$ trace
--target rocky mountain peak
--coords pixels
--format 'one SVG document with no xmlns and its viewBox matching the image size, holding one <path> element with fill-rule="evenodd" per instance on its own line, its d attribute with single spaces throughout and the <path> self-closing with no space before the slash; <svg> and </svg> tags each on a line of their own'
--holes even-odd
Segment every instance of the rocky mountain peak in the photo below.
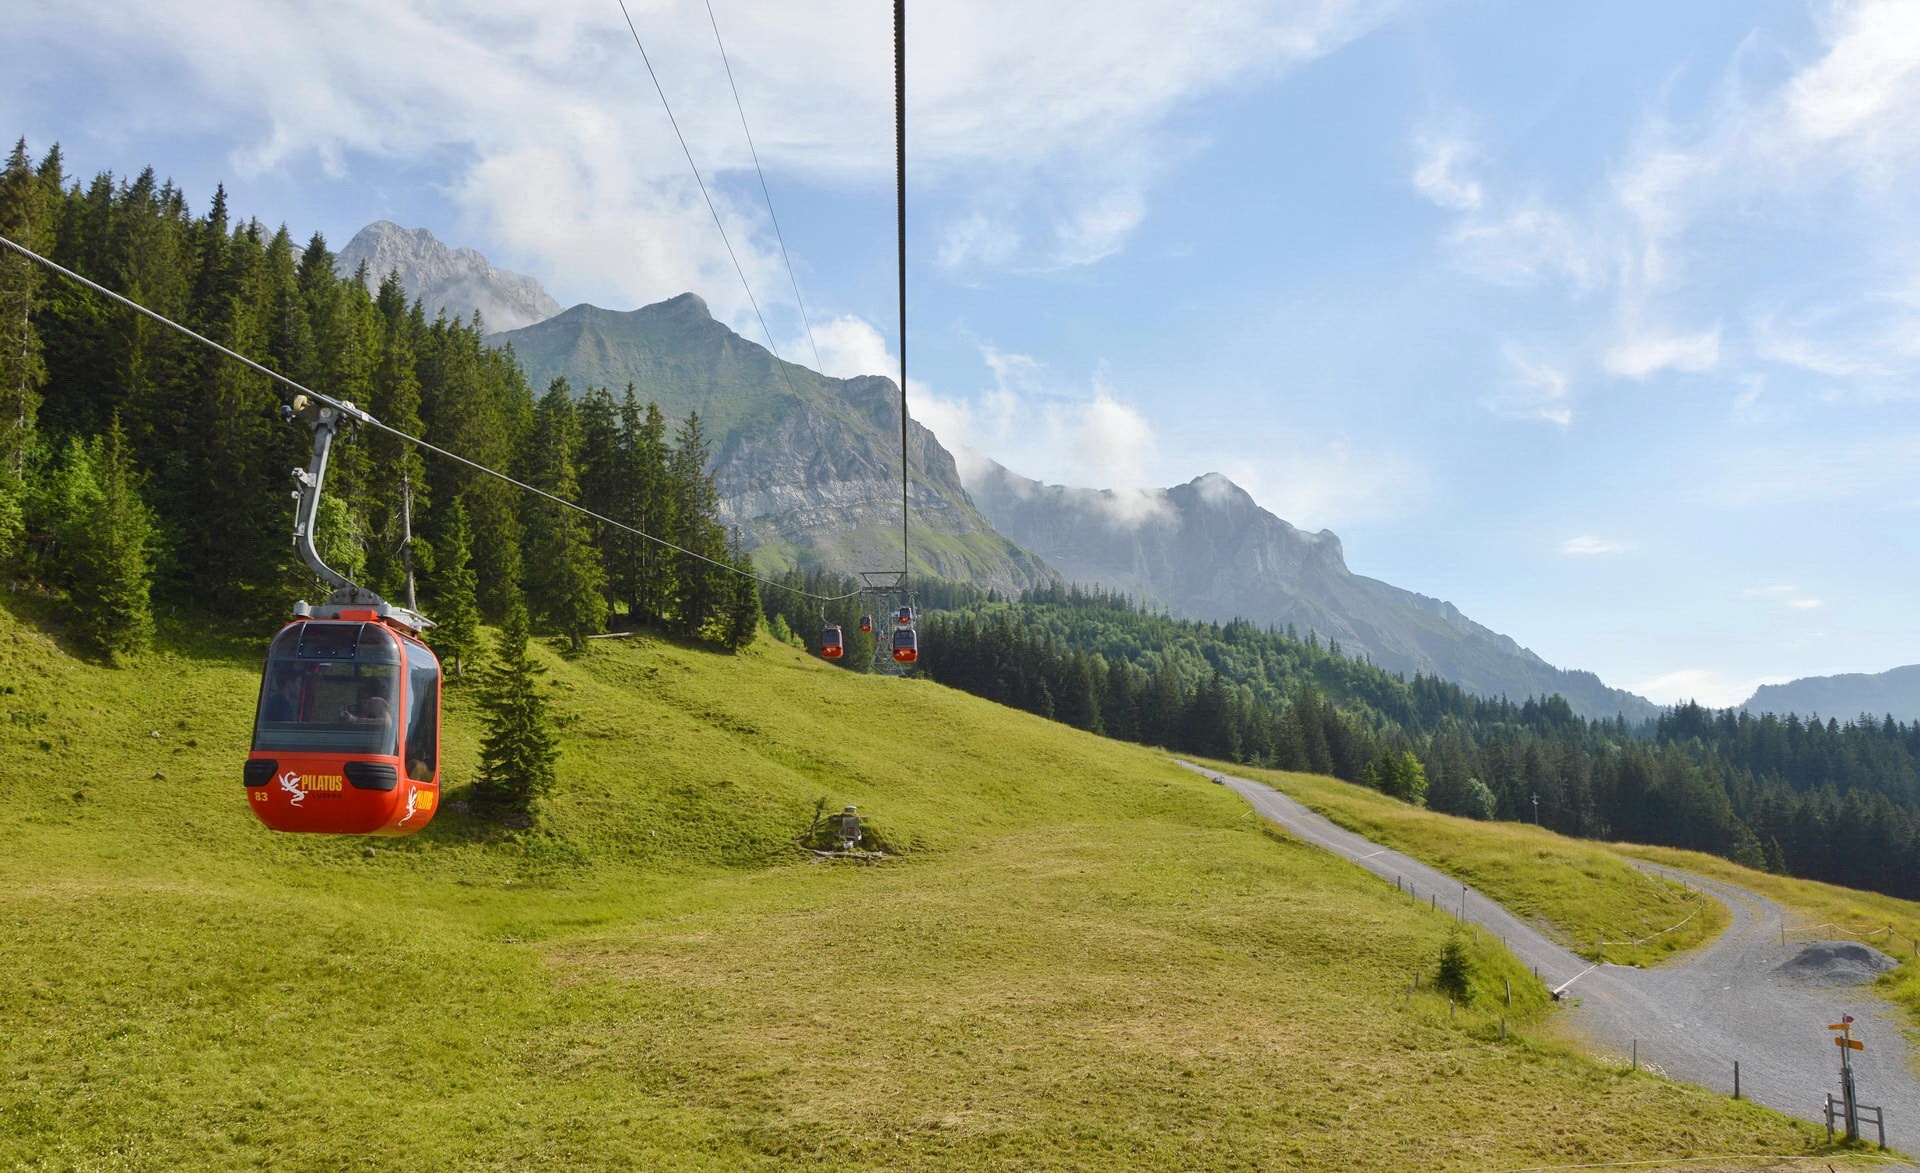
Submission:
<svg viewBox="0 0 1920 1173">
<path fill-rule="evenodd" d="M 362 228 L 336 256 L 336 271 L 349 278 L 365 262 L 370 285 L 376 288 L 389 272 L 397 272 L 409 299 L 420 299 L 430 317 L 441 313 L 464 320 L 477 311 L 490 329 L 515 329 L 558 315 L 562 307 L 531 277 L 493 267 L 481 253 L 469 248 L 449 248 L 425 228 L 409 229 L 384 219 Z"/>
<path fill-rule="evenodd" d="M 1129 494 L 1041 484 L 985 459 L 968 467 L 966 485 L 977 505 L 999 531 L 1043 558 L 1070 581 L 1118 590 L 1187 618 L 1218 621 L 1240 618 L 1339 641 L 1346 655 L 1365 655 L 1392 672 L 1437 674 L 1481 695 L 1522 697 L 1557 692 L 1587 716 L 1649 715 L 1654 707 L 1643 699 L 1606 687 L 1590 674 L 1558 670 L 1510 639 L 1471 621 L 1451 604 L 1352 573 L 1345 563 L 1341 541 L 1332 531 L 1304 532 L 1263 508 L 1243 488 L 1216 472 L 1181 485 Z"/>
</svg>

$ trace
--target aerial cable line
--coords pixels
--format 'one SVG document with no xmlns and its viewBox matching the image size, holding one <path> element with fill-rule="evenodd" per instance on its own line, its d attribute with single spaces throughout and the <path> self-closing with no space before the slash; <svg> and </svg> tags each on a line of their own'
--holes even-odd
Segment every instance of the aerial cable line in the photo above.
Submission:
<svg viewBox="0 0 1920 1173">
<path fill-rule="evenodd" d="M 894 0 L 895 105 L 896 113 L 897 234 L 899 314 L 902 504 L 902 553 L 900 583 L 905 588 L 909 562 L 908 513 L 907 314 L 906 155 L 905 59 L 905 23 L 904 0 Z"/>
<path fill-rule="evenodd" d="M 462 465 L 674 551 L 768 587 L 826 603 L 857 597 L 859 590 L 839 595 L 821 595 L 777 582 L 691 550 L 604 515 L 388 425 L 353 404 L 317 392 L 82 275 L 53 262 L 5 236 L 0 236 L 1 246 L 197 342 L 305 396 L 342 412 L 346 417 Z"/>
<path fill-rule="evenodd" d="M 780 365 L 781 372 L 795 398 L 800 397 L 780 355 L 772 334 L 761 311 L 705 183 L 693 158 L 668 101 L 623 0 L 618 0 L 621 10 L 676 135 L 730 257 L 768 342 L 768 347 Z"/>
<path fill-rule="evenodd" d="M 797 276 L 791 262 L 777 218 L 770 193 L 751 133 L 710 0 L 706 0 L 706 6 L 729 82 L 763 192 L 785 265 L 787 269 L 816 362 L 816 370 L 825 373 L 807 312 L 797 282 Z"/>
</svg>

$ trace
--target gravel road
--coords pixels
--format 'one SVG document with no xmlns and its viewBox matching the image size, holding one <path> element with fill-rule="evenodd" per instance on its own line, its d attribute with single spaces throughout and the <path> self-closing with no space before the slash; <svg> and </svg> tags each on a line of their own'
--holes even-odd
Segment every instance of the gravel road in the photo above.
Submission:
<svg viewBox="0 0 1920 1173">
<path fill-rule="evenodd" d="M 1639 1062 L 1669 1077 L 1723 1092 L 1732 1091 L 1733 1063 L 1739 1061 L 1742 1095 L 1790 1115 L 1821 1122 L 1825 1092 L 1839 1093 L 1838 1054 L 1826 1025 L 1852 1013 L 1855 1037 L 1866 1046 L 1853 1056 L 1860 1102 L 1885 1107 L 1889 1146 L 1920 1149 L 1920 1080 L 1913 1074 L 1900 1012 L 1861 985 L 1817 986 L 1775 972 L 1807 943 L 1780 944 L 1784 912 L 1777 904 L 1745 889 L 1653 864 L 1640 867 L 1709 892 L 1730 908 L 1734 922 L 1718 941 L 1653 969 L 1590 964 L 1476 891 L 1422 863 L 1349 832 L 1264 784 L 1181 763 L 1232 788 L 1264 816 L 1309 842 L 1359 864 L 1385 880 L 1411 884 L 1417 897 L 1456 912 L 1502 938 L 1511 952 L 1538 972 L 1549 987 L 1565 990 L 1567 1028 L 1602 1054 L 1626 1060 L 1637 1042 Z"/>
</svg>

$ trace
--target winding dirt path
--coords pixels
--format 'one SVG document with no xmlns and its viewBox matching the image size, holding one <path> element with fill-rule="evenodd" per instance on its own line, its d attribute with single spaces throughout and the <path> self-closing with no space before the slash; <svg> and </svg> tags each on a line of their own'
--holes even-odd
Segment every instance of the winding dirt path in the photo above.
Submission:
<svg viewBox="0 0 1920 1173">
<path fill-rule="evenodd" d="M 1814 987 L 1779 975 L 1776 968 L 1804 947 L 1803 942 L 1780 943 L 1784 914 L 1779 905 L 1751 891 L 1667 867 L 1640 863 L 1642 869 L 1705 890 L 1728 906 L 1733 922 L 1719 940 L 1654 969 L 1589 963 L 1475 890 L 1413 859 L 1338 826 L 1268 785 L 1180 763 L 1235 790 L 1262 815 L 1308 842 L 1356 863 L 1384 879 L 1412 885 L 1417 897 L 1439 896 L 1439 905 L 1502 937 L 1510 951 L 1566 997 L 1563 1024 L 1599 1052 L 1625 1061 L 1637 1046 L 1639 1062 L 1667 1076 L 1730 1094 L 1735 1061 L 1739 1061 L 1742 1096 L 1803 1119 L 1822 1121 L 1825 1092 L 1839 1093 L 1838 1056 L 1826 1024 L 1854 1014 L 1854 1036 L 1867 1045 L 1853 1056 L 1860 1102 L 1884 1106 L 1890 1147 L 1920 1148 L 1920 1080 L 1914 1075 L 1902 1013 L 1863 986 Z"/>
</svg>

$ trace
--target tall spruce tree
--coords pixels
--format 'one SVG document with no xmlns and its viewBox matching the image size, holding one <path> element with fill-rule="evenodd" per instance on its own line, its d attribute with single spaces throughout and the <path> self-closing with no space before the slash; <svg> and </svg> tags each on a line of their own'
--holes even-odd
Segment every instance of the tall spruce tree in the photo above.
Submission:
<svg viewBox="0 0 1920 1173">
<path fill-rule="evenodd" d="M 0 496 L 17 501 L 41 401 L 40 389 L 47 376 L 40 337 L 31 318 L 39 301 L 43 273 L 37 265 L 10 252 L 0 256 Z M 54 203 L 41 177 L 35 172 L 23 138 L 16 144 L 0 177 L 0 234 L 35 250 L 45 252 L 54 232 Z"/>
<path fill-rule="evenodd" d="M 73 633 L 89 649 L 113 661 L 147 648 L 154 628 L 150 600 L 152 571 L 148 548 L 151 532 L 150 515 L 137 490 L 135 473 L 117 419 L 107 434 L 87 444 L 71 440 L 59 474 L 58 504 L 65 516 L 57 523 L 60 579 L 67 590 Z"/>
<path fill-rule="evenodd" d="M 125 437 L 116 418 L 106 434 L 88 445 L 86 463 L 92 472 L 92 492 L 83 512 L 72 518 L 74 632 L 93 650 L 113 660 L 143 651 L 154 638 L 154 611 L 151 604 L 155 570 L 147 548 L 152 535 L 152 520 L 140 496 Z"/>
<path fill-rule="evenodd" d="M 586 518 L 578 511 L 532 495 L 527 504 L 528 553 L 525 576 L 528 604 L 543 624 L 565 635 L 575 651 L 584 650 L 587 636 L 604 630 L 609 612 L 603 590 L 605 573 Z M 566 501 L 577 501 L 580 491 L 574 460 L 580 437 L 577 416 L 566 380 L 555 379 L 536 409 L 526 458 L 529 483 Z"/>
<path fill-rule="evenodd" d="M 448 518 L 436 554 L 436 565 L 431 579 L 434 627 L 429 632 L 430 641 L 445 661 L 451 661 L 453 679 L 462 679 L 467 661 L 476 656 L 480 649 L 477 580 L 471 564 L 471 531 L 464 503 L 456 498 L 447 510 Z"/>
<path fill-rule="evenodd" d="M 703 557 L 677 557 L 679 589 L 674 612 L 669 619 L 672 629 L 689 636 L 703 635 L 708 624 L 720 617 L 730 591 L 729 572 L 712 562 L 725 562 L 727 537 L 717 518 L 717 493 L 706 467 L 709 445 L 698 412 L 691 412 L 678 430 L 674 449 L 668 461 L 668 479 L 674 504 L 671 538 L 681 548 Z"/>
<path fill-rule="evenodd" d="M 480 773 L 474 785 L 474 803 L 482 815 L 499 819 L 522 819 L 532 817 L 537 801 L 553 789 L 559 747 L 538 678 L 546 671 L 533 663 L 528 653 L 528 618 L 523 606 L 516 604 L 509 611 L 496 644 L 497 662 L 487 671 L 480 699 L 486 730 L 482 745 Z"/>
</svg>

